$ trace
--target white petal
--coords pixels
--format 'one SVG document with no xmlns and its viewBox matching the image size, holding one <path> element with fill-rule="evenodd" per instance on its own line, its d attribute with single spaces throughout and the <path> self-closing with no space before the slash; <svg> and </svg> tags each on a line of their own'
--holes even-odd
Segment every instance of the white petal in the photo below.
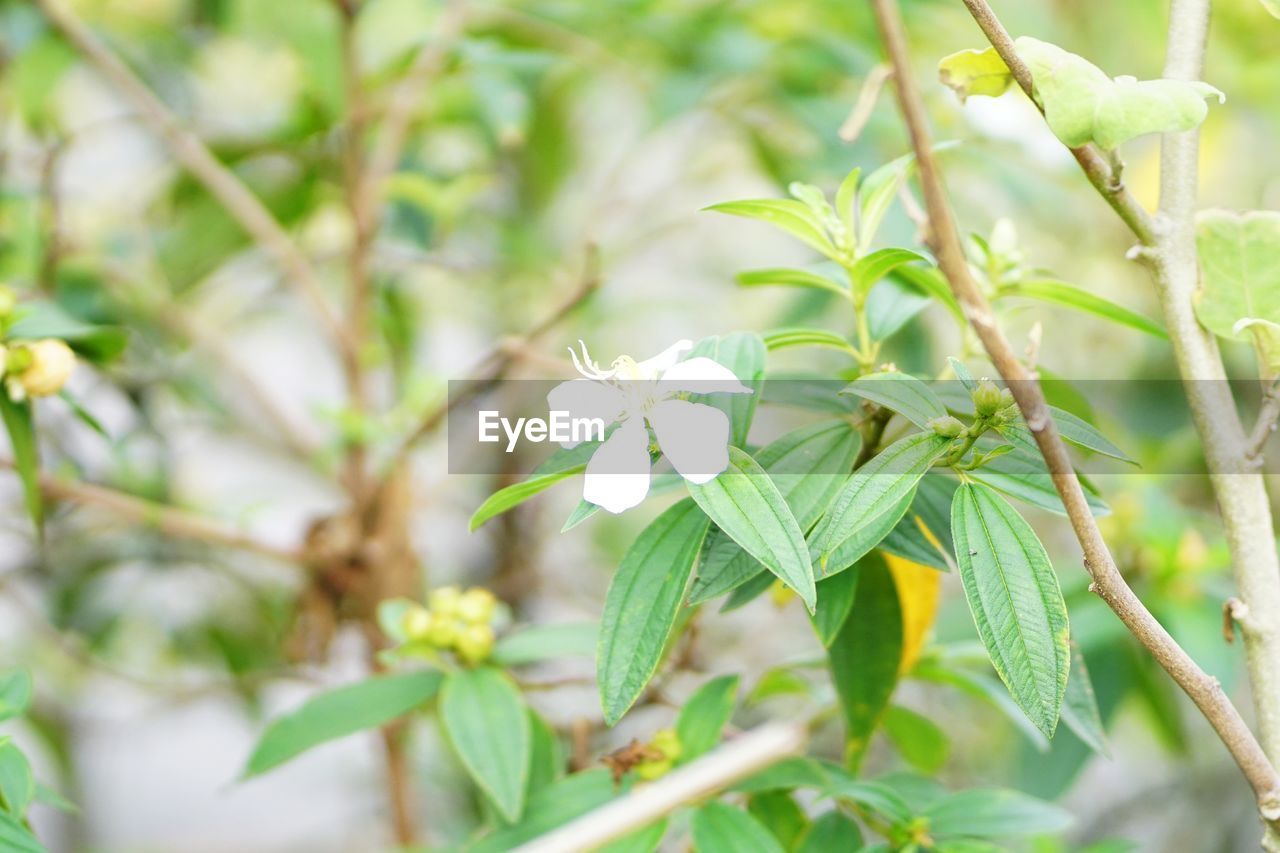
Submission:
<svg viewBox="0 0 1280 853">
<path fill-rule="evenodd" d="M 649 411 L 648 418 L 654 429 L 660 448 L 675 469 L 687 480 L 696 484 L 706 483 L 724 471 L 728 464 L 729 419 L 724 412 L 711 406 L 680 400 L 666 400 L 656 404 Z"/>
<path fill-rule="evenodd" d="M 648 435 L 642 418 L 636 417 L 623 423 L 592 456 L 586 468 L 583 499 L 615 514 L 640 504 L 648 493 L 650 481 L 650 460 L 648 448 Z"/>
<path fill-rule="evenodd" d="M 548 393 L 547 400 L 550 411 L 568 412 L 570 418 L 600 418 L 606 426 L 617 420 L 622 413 L 626 401 L 623 392 L 615 386 L 585 379 L 574 379 L 559 384 Z M 575 447 L 579 442 L 560 442 L 566 450 Z"/>
<path fill-rule="evenodd" d="M 638 377 L 647 378 L 656 378 L 660 376 L 683 358 L 693 347 L 692 340 L 682 339 L 673 344 L 661 353 L 636 365 L 636 373 Z"/>
<path fill-rule="evenodd" d="M 689 391 L 699 393 L 752 393 L 752 389 L 741 383 L 732 371 L 712 359 L 704 357 L 697 357 L 675 364 L 663 373 L 660 381 L 663 393 L 673 393 L 679 391 Z"/>
</svg>

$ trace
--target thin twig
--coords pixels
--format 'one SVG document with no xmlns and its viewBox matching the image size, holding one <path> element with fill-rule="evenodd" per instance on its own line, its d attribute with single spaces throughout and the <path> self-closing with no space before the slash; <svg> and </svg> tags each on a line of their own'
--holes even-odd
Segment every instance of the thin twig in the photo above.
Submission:
<svg viewBox="0 0 1280 853">
<path fill-rule="evenodd" d="M 140 79 L 60 0 L 36 0 L 43 12 L 71 43 L 138 110 L 141 120 L 161 137 L 172 155 L 214 196 L 249 235 L 286 270 L 286 278 L 311 305 L 335 340 L 345 350 L 351 350 L 351 345 L 346 330 L 327 302 L 318 278 L 307 259 L 274 216 L 231 170 L 215 157 L 198 137 L 184 127 L 172 113 Z"/>
<path fill-rule="evenodd" d="M 1254 427 L 1249 436 L 1246 454 L 1250 460 L 1256 460 L 1260 462 L 1266 445 L 1276 431 L 1280 417 L 1280 384 L 1272 384 L 1264 395 Z"/>
<path fill-rule="evenodd" d="M 856 141 L 870 118 L 885 84 L 892 75 L 892 70 L 887 64 L 881 63 L 872 68 L 860 89 L 858 97 L 849 115 L 842 124 L 838 131 L 839 138 L 846 143 L 852 143 Z"/>
<path fill-rule="evenodd" d="M 515 849 L 514 853 L 573 853 L 597 849 L 659 819 L 680 807 L 721 791 L 735 782 L 802 750 L 807 738 L 804 724 L 775 722 L 760 726 L 651 784 L 638 787 L 627 794 Z"/>
<path fill-rule="evenodd" d="M 1000 376 L 1006 381 L 1037 443 L 1085 556 L 1085 566 L 1093 580 L 1089 588 L 1100 596 L 1195 703 L 1218 734 L 1255 792 L 1261 816 L 1271 825 L 1280 819 L 1280 779 L 1254 736 L 1217 681 L 1202 670 L 1153 617 L 1123 579 L 1097 525 L 1038 383 L 1029 375 L 993 317 L 990 306 L 970 272 L 934 156 L 922 100 L 912 75 L 901 18 L 895 0 L 872 0 L 886 52 L 897 72 L 897 97 L 916 155 L 930 223 L 929 242 L 944 274 Z"/>
</svg>

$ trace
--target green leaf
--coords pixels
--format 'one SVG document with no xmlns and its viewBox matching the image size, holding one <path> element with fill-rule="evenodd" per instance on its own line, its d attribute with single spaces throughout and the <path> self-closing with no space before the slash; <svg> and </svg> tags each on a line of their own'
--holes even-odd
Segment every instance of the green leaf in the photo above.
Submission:
<svg viewBox="0 0 1280 853">
<path fill-rule="evenodd" d="M 20 716 L 25 713 L 30 704 L 32 695 L 32 678 L 25 670 L 13 670 L 0 675 L 0 721 Z"/>
<path fill-rule="evenodd" d="M 957 836 L 1000 837 L 1034 835 L 1060 832 L 1069 827 L 1073 819 L 1068 813 L 1054 805 L 1013 790 L 991 789 L 971 789 L 952 794 L 926 807 L 922 815 L 929 820 L 930 833 L 937 839 Z"/>
<path fill-rule="evenodd" d="M 990 705 L 1004 714 L 1039 752 L 1048 752 L 1050 745 L 1048 739 L 1030 722 L 1010 696 L 1007 690 L 994 678 L 944 665 L 935 661 L 921 661 L 912 671 L 912 676 L 930 682 L 951 686 Z"/>
<path fill-rule="evenodd" d="M 1105 730 L 1093 688 L 1083 656 L 1077 644 L 1073 642 L 1071 646 L 1071 664 L 1061 716 L 1062 721 L 1091 749 L 1102 756 L 1110 757 L 1110 752 Z"/>
<path fill-rule="evenodd" d="M 850 294 L 848 286 L 818 273 L 788 268 L 769 268 L 740 273 L 735 278 L 739 285 L 748 287 L 765 286 L 782 286 L 809 288 L 833 293 L 843 298 L 849 298 Z"/>
<path fill-rule="evenodd" d="M 957 483 L 951 478 L 938 473 L 929 473 L 921 479 L 908 511 L 879 545 L 882 550 L 909 560 L 947 572 L 954 568 L 953 547 L 950 530 L 950 505 Z"/>
<path fill-rule="evenodd" d="M 734 674 L 713 679 L 700 687 L 682 707 L 676 721 L 676 730 L 681 748 L 680 762 L 685 763 L 709 751 L 719 742 L 724 726 L 728 724 L 733 712 L 740 678 Z"/>
<path fill-rule="evenodd" d="M 1050 406 L 1049 410 L 1062 438 L 1080 447 L 1135 465 L 1136 462 L 1102 434 L 1091 424 L 1065 410 Z M 1033 455 L 1039 455 L 1039 448 L 1024 422 L 999 426 L 996 430 L 1008 440 Z"/>
<path fill-rule="evenodd" d="M 913 251 L 899 248 L 885 248 L 863 256 L 854 264 L 850 271 L 850 279 L 855 300 L 861 302 L 866 296 L 874 285 L 898 267 L 916 261 L 926 261 L 924 257 Z"/>
<path fill-rule="evenodd" d="M 48 853 L 47 849 L 36 839 L 26 827 L 6 813 L 0 812 L 0 848 L 7 853 Z"/>
<path fill-rule="evenodd" d="M 92 362 L 101 363 L 113 360 L 121 354 L 127 345 L 128 337 L 124 329 L 114 326 L 99 326 L 85 323 L 71 316 L 55 303 L 45 302 L 23 303 L 20 317 L 9 327 L 8 338 L 12 340 L 36 340 L 48 338 L 61 339 L 83 356 Z"/>
<path fill-rule="evenodd" d="M 949 741 L 944 731 L 929 719 L 907 708 L 900 706 L 891 706 L 885 714 L 884 723 L 885 732 L 905 761 L 920 772 L 931 775 L 937 773 L 945 763 L 949 752 Z"/>
<path fill-rule="evenodd" d="M 526 627 L 507 634 L 497 641 L 491 656 L 493 662 L 502 666 L 516 666 L 565 657 L 587 657 L 594 656 L 598 642 L 598 626 L 594 623 L 561 623 Z"/>
<path fill-rule="evenodd" d="M 898 680 L 903 644 L 903 625 L 901 607 L 895 582 L 883 559 L 877 554 L 867 556 L 853 569 L 859 576 L 854 604 L 839 633 L 827 651 L 833 680 L 846 724 L 845 762 L 855 771 L 866 752 L 872 734 L 881 721 Z"/>
<path fill-rule="evenodd" d="M 893 277 L 888 277 L 872 290 L 864 306 L 869 334 L 872 340 L 881 341 L 891 337 L 930 305 L 933 299 L 916 288 Z"/>
<path fill-rule="evenodd" d="M 815 630 L 824 647 L 829 647 L 835 639 L 845 622 L 854 602 L 859 575 L 858 571 L 845 571 L 817 582 L 818 599 L 817 608 L 812 618 Z"/>
<path fill-rule="evenodd" d="M 1040 457 L 1025 451 L 1016 450 L 992 460 L 981 468 L 967 473 L 971 478 L 1036 507 L 1065 517 L 1066 511 L 1053 484 L 1052 478 Z M 1085 497 L 1095 516 L 1102 517 L 1110 513 L 1110 507 L 1086 488 Z"/>
<path fill-rule="evenodd" d="M 928 296 L 944 305 L 957 320 L 967 328 L 967 320 L 956 298 L 952 292 L 949 284 L 936 266 L 901 266 L 894 269 L 890 276 L 891 280 L 909 287 L 920 293 Z M 878 291 L 873 291 L 873 296 L 869 303 L 874 302 L 874 294 Z"/>
<path fill-rule="evenodd" d="M 766 827 L 783 846 L 784 850 L 793 850 L 808 828 L 809 824 L 808 818 L 790 793 L 781 791 L 772 791 L 753 795 L 748 799 L 747 808 L 748 813 L 757 819 L 762 826 Z"/>
<path fill-rule="evenodd" d="M 867 523 L 858 526 L 849 537 L 845 538 L 826 560 L 821 566 L 819 580 L 829 579 L 848 569 L 864 556 L 881 545 L 905 516 L 913 501 L 915 493 L 913 489 L 896 504 L 885 510 L 877 512 Z M 817 550 L 811 547 L 811 557 L 815 556 Z"/>
<path fill-rule="evenodd" d="M 899 372 L 882 372 L 865 375 L 856 380 L 839 393 L 852 394 L 871 401 L 899 413 L 921 428 L 928 429 L 929 420 L 947 416 L 946 408 L 926 383 L 911 375 Z"/>
<path fill-rule="evenodd" d="M 1020 296 L 1060 305 L 1089 313 L 1162 339 L 1167 339 L 1167 334 L 1160 322 L 1068 283 L 1052 279 L 1024 279 L 1001 289 L 999 296 Z"/>
<path fill-rule="evenodd" d="M 836 496 L 827 512 L 814 530 L 813 543 L 824 570 L 829 562 L 841 569 L 840 561 L 831 559 L 844 545 L 883 518 L 887 510 L 898 509 L 905 513 L 904 501 L 908 501 L 920 478 L 947 449 L 949 440 L 930 433 L 918 433 L 896 441 L 860 468 Z M 891 523 L 884 533 L 893 528 Z"/>
<path fill-rule="evenodd" d="M 776 576 L 798 593 L 811 613 L 816 603 L 813 572 L 803 532 L 784 498 L 768 475 L 756 460 L 734 447 L 729 447 L 729 468 L 711 481 L 701 485 L 689 483 L 690 494 L 706 514 L 728 535 Z"/>
<path fill-rule="evenodd" d="M 798 788 L 813 788 L 824 790 L 830 789 L 838 775 L 845 775 L 843 769 L 833 764 L 806 757 L 793 757 L 783 759 L 735 784 L 731 790 L 743 793 L 754 793 L 776 790 L 788 790 Z"/>
<path fill-rule="evenodd" d="M 599 849 L 598 853 L 652 853 L 659 847 L 668 827 L 669 821 L 665 818 L 629 834 Z"/>
<path fill-rule="evenodd" d="M 857 254 L 861 256 L 868 251 L 895 195 L 915 164 L 914 154 L 906 154 L 878 168 L 866 176 L 858 191 L 859 206 Z"/>
<path fill-rule="evenodd" d="M 25 819 L 27 810 L 35 795 L 36 788 L 35 781 L 29 761 L 20 749 L 11 741 L 0 742 L 0 803 L 8 814 L 20 821 Z"/>
<path fill-rule="evenodd" d="M 861 445 L 860 434 L 846 421 L 817 423 L 788 432 L 756 453 L 756 459 L 782 494 L 802 530 L 806 530 L 815 523 L 846 479 L 842 473 L 851 468 Z M 763 566 L 722 531 L 715 530 L 708 536 L 698 574 L 689 595 L 689 604 L 695 604 L 712 599 L 731 590 L 765 570 Z"/>
<path fill-rule="evenodd" d="M 555 731 L 543 717 L 532 709 L 527 709 L 530 726 L 530 750 L 529 771 L 526 783 L 526 803 L 534 793 L 552 784 L 564 775 L 566 764 L 566 757 Z"/>
<path fill-rule="evenodd" d="M 813 211 L 802 202 L 790 199 L 759 199 L 728 202 L 712 205 L 704 209 L 767 222 L 781 229 L 830 258 L 837 259 L 838 253 L 827 235 L 823 223 Z"/>
<path fill-rule="evenodd" d="M 523 813 L 532 752 L 532 731 L 527 709 L 517 687 L 505 673 L 491 666 L 453 672 L 447 677 L 441 690 L 439 709 L 441 722 L 466 771 L 508 821 L 517 821 Z"/>
<path fill-rule="evenodd" d="M 965 49 L 946 56 L 939 63 L 938 68 L 940 81 L 957 93 L 962 102 L 972 95 L 997 97 L 1005 93 L 1013 81 L 1012 74 L 997 52 L 992 47 L 984 50 Z"/>
<path fill-rule="evenodd" d="M 1064 697 L 1070 665 L 1067 611 L 1056 576 L 1045 550 L 1029 524 L 991 488 L 977 483 L 965 483 L 957 491 L 952 503 L 952 530 L 962 582 L 977 630 L 998 674 L 1026 715 L 1049 738 L 1055 729 Z"/>
<path fill-rule="evenodd" d="M 615 724 L 636 700 L 656 670 L 669 635 L 676 621 L 682 598 L 709 524 L 707 517 L 692 500 L 684 499 L 666 510 L 643 531 L 627 551 L 607 593 L 602 617 L 597 662 L 597 672 L 605 718 L 609 726 Z"/>
<path fill-rule="evenodd" d="M 1195 302 L 1197 317 L 1204 326 L 1220 337 L 1252 342 L 1259 353 L 1261 364 L 1273 370 L 1280 370 L 1280 211 L 1251 211 L 1242 214 L 1223 210 L 1205 210 L 1197 215 L 1197 246 L 1202 270 L 1201 287 Z"/>
<path fill-rule="evenodd" d="M 16 470 L 22 483 L 25 505 L 37 531 L 42 530 L 43 518 L 43 506 L 39 467 L 38 444 L 34 423 L 32 406 L 29 400 L 18 403 L 14 402 L 0 388 L 0 416 L 8 432 Z"/>
<path fill-rule="evenodd" d="M 860 829 L 855 821 L 838 810 L 832 810 L 822 815 L 813 821 L 797 849 L 797 853 L 832 853 L 837 850 L 843 853 L 860 850 L 864 845 L 863 837 Z"/>
<path fill-rule="evenodd" d="M 750 814 L 722 803 L 712 801 L 695 810 L 692 821 L 692 834 L 695 849 L 701 851 L 732 851 L 736 853 L 784 853 L 784 848 L 764 826 Z"/>
<path fill-rule="evenodd" d="M 1131 77 L 1111 78 L 1087 60 L 1051 44 L 1028 37 L 1020 37 L 1015 43 L 1018 54 L 1027 64 L 1033 77 L 1035 93 L 1043 108 L 1050 128 L 1067 146 L 1076 147 L 1092 142 L 1109 151 L 1128 140 L 1145 134 L 1188 131 L 1198 126 L 1207 115 L 1206 97 L 1217 97 L 1220 102 L 1226 99 L 1219 90 L 1203 82 L 1159 79 L 1141 82 Z"/>
<path fill-rule="evenodd" d="M 312 698 L 297 710 L 275 720 L 269 725 L 254 750 L 243 773 L 245 778 L 261 774 L 320 744 L 360 731 L 377 727 L 407 713 L 433 697 L 439 688 L 442 677 L 437 671 L 426 670 L 377 677 L 335 689 Z"/>
<path fill-rule="evenodd" d="M 835 198 L 835 211 L 849 234 L 856 234 L 857 221 L 857 195 L 862 171 L 860 167 L 855 167 L 845 177 L 838 188 Z"/>
<path fill-rule="evenodd" d="M 585 471 L 587 465 L 583 464 L 552 473 L 532 476 L 520 482 L 499 490 L 486 499 L 471 517 L 468 527 L 470 532 L 476 530 L 487 521 L 511 509 L 563 480 Z"/>
<path fill-rule="evenodd" d="M 760 337 L 754 333 L 739 332 L 728 335 L 710 337 L 697 342 L 686 358 L 707 357 L 727 368 L 746 386 L 753 389 L 753 393 L 693 395 L 689 399 L 720 409 L 729 419 L 731 428 L 730 443 L 737 448 L 745 446 L 750 426 L 758 403 L 765 370 L 766 348 Z"/>
<path fill-rule="evenodd" d="M 763 334 L 762 338 L 768 351 L 774 351 L 796 347 L 811 346 L 832 349 L 853 355 L 856 351 L 846 339 L 836 333 L 822 329 L 806 327 L 789 327 L 771 330 Z"/>
<path fill-rule="evenodd" d="M 599 768 L 577 773 L 564 777 L 550 785 L 531 793 L 522 820 L 518 823 L 485 836 L 466 848 L 469 853 L 505 853 L 602 805 L 614 798 L 616 790 L 609 771 Z"/>
<path fill-rule="evenodd" d="M 54 789 L 37 781 L 35 785 L 34 801 L 66 814 L 76 814 L 80 811 L 77 806 Z"/>
</svg>

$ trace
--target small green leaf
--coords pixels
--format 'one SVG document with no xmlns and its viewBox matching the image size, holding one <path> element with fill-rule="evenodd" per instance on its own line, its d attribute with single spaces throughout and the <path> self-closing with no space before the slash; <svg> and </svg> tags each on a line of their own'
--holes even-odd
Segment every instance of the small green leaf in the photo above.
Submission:
<svg viewBox="0 0 1280 853">
<path fill-rule="evenodd" d="M 1280 283 L 1280 211 L 1251 211 L 1242 214 L 1223 210 L 1205 210 L 1197 215 L 1197 246 L 1202 270 L 1201 287 L 1195 302 L 1197 317 L 1204 326 L 1220 337 L 1253 342 L 1265 367 L 1280 369 Z"/>
<path fill-rule="evenodd" d="M 607 593 L 602 617 L 597 662 L 598 679 L 606 722 L 612 726 L 631 707 L 655 672 L 680 608 L 680 604 L 709 525 L 709 519 L 692 500 L 685 499 L 665 511 L 641 533 L 626 553 Z"/>
<path fill-rule="evenodd" d="M 861 257 L 850 270 L 850 277 L 855 300 L 861 302 L 875 284 L 888 275 L 896 268 L 915 261 L 926 261 L 924 257 L 913 251 L 899 248 L 884 248 Z"/>
<path fill-rule="evenodd" d="M 710 337 L 697 342 L 686 358 L 707 357 L 729 369 L 746 386 L 753 389 L 753 393 L 692 395 L 690 399 L 719 409 L 725 413 L 731 426 L 730 443 L 736 447 L 744 447 L 759 399 L 764 376 L 767 353 L 765 344 L 756 333 L 739 332 L 727 335 Z"/>
<path fill-rule="evenodd" d="M 923 814 L 928 820 L 931 834 L 937 838 L 964 836 L 991 837 L 997 838 L 1061 832 L 1070 826 L 1072 819 L 1068 813 L 1054 805 L 1016 791 L 997 789 L 972 789 L 951 794 L 925 808 Z"/>
<path fill-rule="evenodd" d="M 785 231 L 830 258 L 837 259 L 838 253 L 828 237 L 823 223 L 805 203 L 791 199 L 759 199 L 728 202 L 708 206 L 708 210 L 767 222 Z"/>
<path fill-rule="evenodd" d="M 1054 732 L 1064 698 L 1070 664 L 1067 611 L 1055 573 L 1043 547 L 1030 525 L 990 487 L 968 482 L 958 489 L 952 503 L 952 530 L 962 582 L 978 633 L 999 675 L 1025 714 L 1049 738 Z"/>
<path fill-rule="evenodd" d="M 998 296 L 1019 296 L 1060 305 L 1089 313 L 1162 339 L 1167 339 L 1167 334 L 1160 322 L 1068 283 L 1052 279 L 1024 279 L 1003 288 Z"/>
<path fill-rule="evenodd" d="M 24 825 L 6 813 L 0 811 L 0 848 L 7 853 L 48 853 L 47 849 L 38 841 Z"/>
<path fill-rule="evenodd" d="M 856 234 L 857 202 L 857 195 L 862 171 L 860 167 L 855 167 L 845 177 L 838 188 L 835 198 L 835 208 L 836 212 L 849 234 Z"/>
<path fill-rule="evenodd" d="M 1110 757 L 1110 751 L 1104 727 L 1093 688 L 1083 656 L 1077 644 L 1073 642 L 1071 646 L 1071 665 L 1061 717 L 1063 722 L 1091 749 L 1102 756 Z"/>
<path fill-rule="evenodd" d="M 748 287 L 765 286 L 782 286 L 809 288 L 833 293 L 843 298 L 849 298 L 850 294 L 848 286 L 823 275 L 803 270 L 786 268 L 768 268 L 740 273 L 735 278 L 739 285 Z"/>
<path fill-rule="evenodd" d="M 783 850 L 793 850 L 808 828 L 809 824 L 808 818 L 790 793 L 782 791 L 770 791 L 749 796 L 747 810 L 762 826 L 766 827 L 783 846 Z"/>
<path fill-rule="evenodd" d="M 921 477 L 947 449 L 949 440 L 930 433 L 918 433 L 896 441 L 860 468 L 836 496 L 827 512 L 815 528 L 812 539 L 814 548 L 824 565 L 828 563 L 839 566 L 832 558 L 845 544 L 882 518 L 887 510 L 900 509 L 899 518 L 906 509 L 902 502 L 908 501 Z M 884 534 L 893 527 L 891 523 Z"/>
<path fill-rule="evenodd" d="M 914 154 L 906 154 L 878 168 L 866 176 L 858 191 L 859 206 L 857 255 L 863 255 L 868 251 L 888 210 L 893 198 L 916 164 Z"/>
<path fill-rule="evenodd" d="M 9 436 L 16 470 L 22 483 L 25 505 L 38 532 L 43 528 L 43 505 L 39 466 L 38 443 L 35 430 L 32 406 L 29 400 L 18 403 L 14 402 L 0 388 L 0 417 L 3 421 Z"/>
<path fill-rule="evenodd" d="M 966 49 L 946 56 L 938 64 L 940 82 L 956 92 L 962 102 L 972 95 L 998 97 L 1006 92 L 1013 81 L 1011 72 L 993 47 L 982 50 Z"/>
<path fill-rule="evenodd" d="M 66 814 L 76 814 L 80 811 L 77 806 L 57 791 L 52 788 L 37 781 L 35 785 L 34 801 Z"/>
<path fill-rule="evenodd" d="M 32 695 L 32 683 L 31 676 L 24 670 L 13 670 L 0 675 L 0 721 L 20 716 L 25 713 L 30 704 Z"/>
<path fill-rule="evenodd" d="M 11 740 L 0 744 L 0 803 L 8 814 L 19 820 L 25 819 L 27 810 L 35 795 L 36 789 L 35 781 L 29 761 L 20 749 Z"/>
<path fill-rule="evenodd" d="M 520 482 L 499 490 L 483 502 L 470 519 L 468 527 L 470 531 L 476 530 L 487 521 L 511 509 L 563 480 L 585 471 L 587 465 L 583 464 L 552 473 L 532 476 Z"/>
<path fill-rule="evenodd" d="M 48 338 L 61 339 L 87 359 L 96 363 L 108 362 L 119 356 L 127 346 L 128 336 L 124 329 L 116 326 L 99 326 L 86 323 L 71 316 L 55 303 L 47 302 L 22 303 L 21 316 L 9 327 L 8 338 L 12 340 L 36 340 Z"/>
<path fill-rule="evenodd" d="M 854 602 L 859 575 L 858 571 L 845 571 L 819 581 L 817 585 L 818 598 L 817 609 L 811 618 L 816 632 L 824 647 L 829 647 L 835 639 L 845 622 Z"/>
<path fill-rule="evenodd" d="M 516 666 L 566 657 L 589 657 L 594 655 L 598 642 L 598 626 L 593 623 L 563 623 L 526 627 L 506 634 L 496 643 L 491 658 L 494 663 L 503 666 Z"/>
<path fill-rule="evenodd" d="M 816 600 L 813 572 L 803 532 L 786 501 L 766 472 L 752 457 L 734 447 L 729 447 L 729 468 L 713 480 L 701 485 L 690 483 L 688 489 L 696 502 L 718 527 L 780 579 L 798 593 L 812 613 Z"/>
<path fill-rule="evenodd" d="M 696 758 L 709 751 L 719 742 L 723 728 L 727 725 L 733 713 L 739 681 L 735 674 L 713 679 L 700 687 L 681 708 L 676 724 L 676 731 L 681 748 L 679 763 L 685 763 Z"/>
<path fill-rule="evenodd" d="M 532 752 L 532 731 L 527 709 L 517 687 L 505 673 L 491 666 L 453 672 L 447 677 L 441 690 L 439 708 L 442 725 L 467 772 L 508 821 L 517 821 L 523 812 Z"/>
<path fill-rule="evenodd" d="M 900 706 L 891 706 L 885 714 L 884 723 L 885 732 L 905 761 L 920 772 L 931 775 L 937 773 L 945 763 L 949 752 L 949 741 L 944 731 L 929 719 L 907 708 Z"/>
<path fill-rule="evenodd" d="M 702 806 L 695 811 L 692 821 L 692 835 L 695 849 L 701 851 L 732 851 L 736 853 L 784 853 L 784 848 L 768 830 L 750 814 L 723 803 L 713 801 Z"/>
<path fill-rule="evenodd" d="M 377 727 L 407 713 L 433 697 L 439 689 L 442 678 L 439 672 L 428 670 L 376 677 L 327 692 L 313 698 L 298 709 L 273 721 L 264 732 L 248 762 L 243 774 L 246 778 L 261 774 L 320 744 L 360 731 Z"/>
<path fill-rule="evenodd" d="M 806 327 L 788 327 L 769 331 L 761 335 L 766 347 L 770 351 L 807 346 L 822 347 L 851 354 L 856 351 L 847 340 L 838 334 L 822 329 Z"/>
<path fill-rule="evenodd" d="M 926 383 L 911 375 L 899 372 L 881 372 L 866 375 L 856 380 L 839 393 L 859 396 L 897 412 L 921 428 L 928 429 L 929 420 L 947 416 L 946 408 Z"/>
<path fill-rule="evenodd" d="M 837 850 L 843 853 L 851 853 L 862 849 L 864 845 L 863 837 L 860 829 L 855 821 L 838 810 L 831 810 L 815 819 L 802 839 L 796 853 L 832 853 Z"/>
</svg>

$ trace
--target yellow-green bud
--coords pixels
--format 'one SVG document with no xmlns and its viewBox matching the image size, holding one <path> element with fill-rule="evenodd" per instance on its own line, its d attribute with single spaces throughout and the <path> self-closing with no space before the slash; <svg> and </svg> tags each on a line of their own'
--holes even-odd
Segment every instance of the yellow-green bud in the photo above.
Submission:
<svg viewBox="0 0 1280 853">
<path fill-rule="evenodd" d="M 495 643 L 495 635 L 491 626 L 487 624 L 471 624 L 461 629 L 456 640 L 456 650 L 460 658 L 469 664 L 477 664 L 487 659 L 492 651 Z"/>
<path fill-rule="evenodd" d="M 674 760 L 679 758 L 682 752 L 682 747 L 677 732 L 672 729 L 662 729 L 655 733 L 650 745 L 655 749 L 661 752 L 668 759 Z"/>
<path fill-rule="evenodd" d="M 453 618 L 442 618 L 432 611 L 430 626 L 426 634 L 425 638 L 430 644 L 442 649 L 451 648 L 455 643 L 459 634 L 459 625 Z"/>
<path fill-rule="evenodd" d="M 411 641 L 421 641 L 426 639 L 433 625 L 433 618 L 430 612 L 424 607 L 415 605 L 403 614 L 401 626 L 404 633 Z"/>
<path fill-rule="evenodd" d="M 17 297 L 12 288 L 4 285 L 0 285 L 0 319 L 7 318 L 15 310 L 17 303 Z"/>
<path fill-rule="evenodd" d="M 441 619 L 450 619 L 456 616 L 458 604 L 462 596 L 461 590 L 456 586 L 451 585 L 438 588 L 431 592 L 428 599 L 428 606 L 434 616 Z"/>
<path fill-rule="evenodd" d="M 636 775 L 641 779 L 647 781 L 652 781 L 660 778 L 672 769 L 674 763 L 669 759 L 655 761 L 646 761 L 636 764 L 633 769 Z"/>
<path fill-rule="evenodd" d="M 662 757 L 639 762 L 633 769 L 639 778 L 650 781 L 659 778 L 667 773 L 673 766 L 675 761 L 681 756 L 682 748 L 677 733 L 671 729 L 658 730 L 648 745 L 649 749 Z"/>
<path fill-rule="evenodd" d="M 1008 408 L 1017 404 L 1012 391 L 1008 388 L 1001 389 L 1000 401 L 1000 405 L 1002 409 Z"/>
<path fill-rule="evenodd" d="M 30 360 L 25 367 L 16 369 L 14 364 L 9 364 L 9 371 L 21 385 L 28 396 L 36 397 L 53 395 L 62 389 L 74 369 L 76 362 L 75 354 L 65 342 L 54 338 L 37 341 L 11 353 L 9 357 L 10 362 L 20 353 L 25 353 Z"/>
<path fill-rule="evenodd" d="M 456 607 L 456 616 L 464 622 L 475 624 L 489 624 L 494 612 L 496 603 L 494 595 L 487 589 L 474 587 L 465 591 L 458 600 Z"/>
<path fill-rule="evenodd" d="M 971 394 L 978 417 L 989 417 L 993 415 L 1002 407 L 1001 398 L 1001 389 L 989 380 L 983 379 Z"/>
<path fill-rule="evenodd" d="M 926 426 L 930 428 L 938 435 L 947 438 L 954 438 L 960 435 L 964 431 L 965 427 L 961 421 L 953 416 L 947 416 L 934 418 L 926 422 Z"/>
</svg>

